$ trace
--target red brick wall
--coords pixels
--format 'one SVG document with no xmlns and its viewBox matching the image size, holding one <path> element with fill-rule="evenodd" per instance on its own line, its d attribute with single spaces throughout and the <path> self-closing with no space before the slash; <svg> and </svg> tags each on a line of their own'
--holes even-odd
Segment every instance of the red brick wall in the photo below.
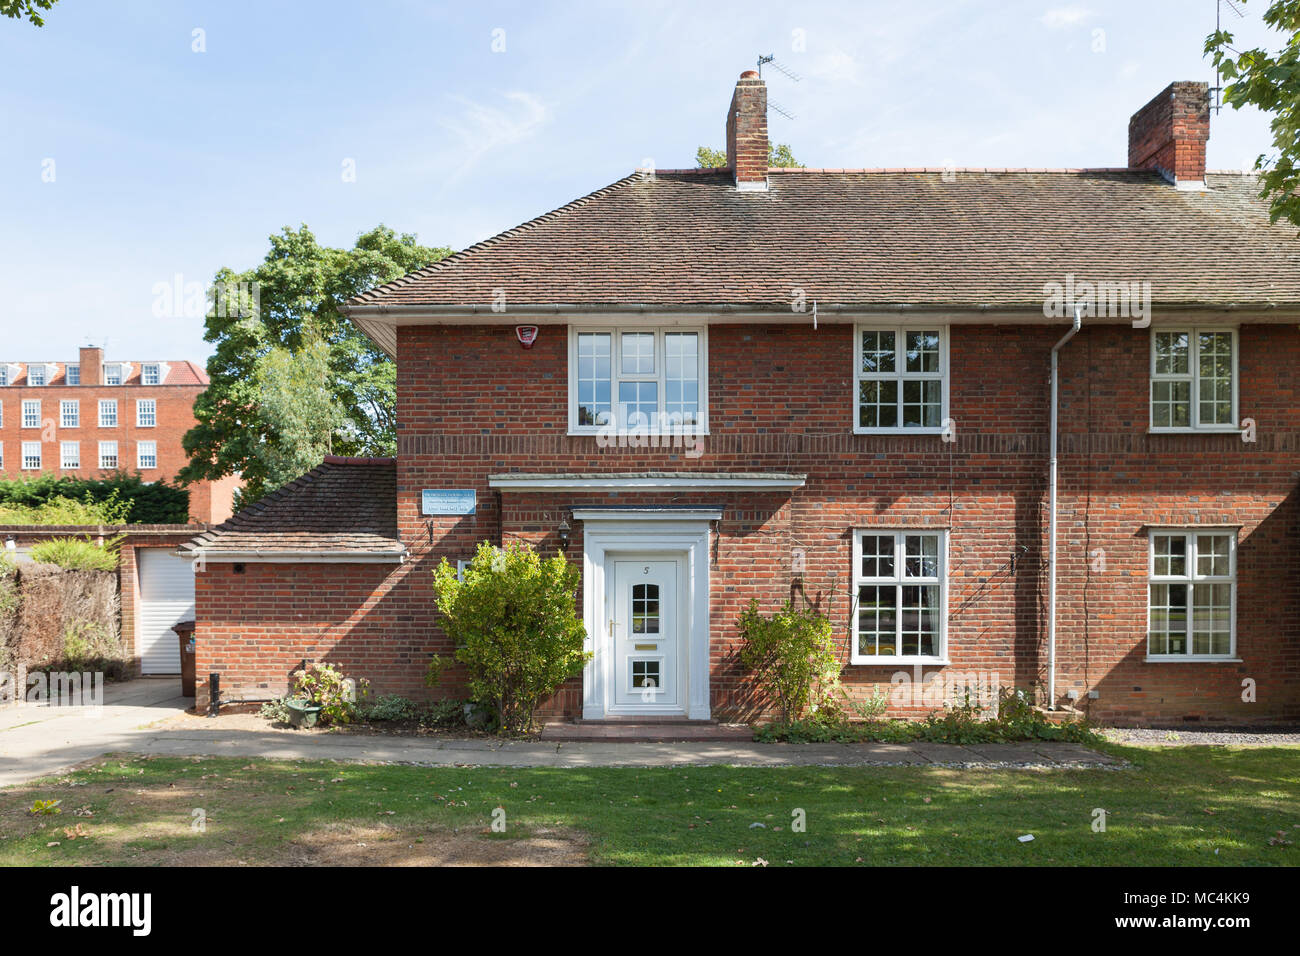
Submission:
<svg viewBox="0 0 1300 956">
<path fill-rule="evenodd" d="M 477 542 L 518 536 L 555 545 L 554 530 L 569 508 L 587 504 L 665 501 L 724 507 L 716 568 L 712 572 L 713 703 L 720 717 L 754 710 L 753 690 L 734 663 L 736 616 L 751 596 L 772 607 L 796 589 L 831 613 L 840 641 L 847 643 L 852 530 L 859 527 L 935 527 L 949 529 L 949 672 L 990 671 L 1021 687 L 1043 684 L 1046 676 L 1048 353 L 1060 326 L 951 327 L 951 411 L 957 439 L 852 435 L 852 331 L 845 325 L 759 327 L 713 325 L 709 340 L 710 434 L 699 459 L 675 450 L 601 449 L 593 436 L 567 437 L 567 334 L 562 327 L 545 326 L 531 351 L 520 348 L 510 328 L 423 327 L 399 329 L 399 526 L 411 560 L 384 583 L 389 597 L 362 608 L 379 571 L 248 567 L 258 584 L 200 574 L 200 619 L 216 655 L 226 654 L 260 683 L 312 652 L 350 654 L 374 669 L 377 688 L 417 691 L 427 654 L 442 647 L 427 574 L 440 557 L 468 558 Z M 1300 716 L 1300 565 L 1294 540 L 1300 421 L 1295 370 L 1300 367 L 1300 336 L 1292 326 L 1244 326 L 1240 332 L 1241 413 L 1258 421 L 1259 442 L 1247 444 L 1235 436 L 1146 434 L 1149 334 L 1124 325 L 1086 327 L 1062 354 L 1058 694 L 1099 691 L 1094 716 L 1155 722 L 1195 717 L 1238 721 Z M 1238 648 L 1243 663 L 1146 663 L 1146 525 L 1173 522 L 1239 524 Z M 808 485 L 791 496 L 693 493 L 676 496 L 494 493 L 486 475 L 506 471 L 632 471 L 649 469 L 806 472 Z M 418 491 L 432 487 L 476 488 L 479 513 L 466 518 L 421 518 Z M 844 681 L 856 694 L 887 686 L 897 667 L 846 666 Z M 255 617 L 268 617 L 267 634 L 233 643 L 230 634 Z M 791 548 L 804 548 L 808 567 L 800 582 L 789 573 Z M 555 703 L 570 714 L 579 709 L 576 681 Z M 1258 704 L 1240 703 L 1243 677 L 1257 681 Z M 1090 573 L 1087 555 L 1105 549 L 1106 571 Z M 580 525 L 568 553 L 581 555 Z M 286 617 L 301 601 L 311 610 Z"/>
<path fill-rule="evenodd" d="M 1210 126 L 1208 84 L 1197 82 L 1176 82 L 1169 86 L 1134 114 L 1130 121 L 1128 167 L 1136 169 L 1155 169 L 1178 180 L 1203 181 L 1206 167 L 1206 149 Z"/>
</svg>

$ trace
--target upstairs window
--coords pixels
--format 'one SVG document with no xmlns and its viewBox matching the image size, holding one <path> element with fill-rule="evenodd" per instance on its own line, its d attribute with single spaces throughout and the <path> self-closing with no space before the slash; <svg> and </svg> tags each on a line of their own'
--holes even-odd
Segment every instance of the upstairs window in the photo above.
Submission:
<svg viewBox="0 0 1300 956">
<path fill-rule="evenodd" d="M 1236 534 L 1223 528 L 1201 530 L 1153 531 L 1150 536 L 1148 631 L 1148 657 L 1159 660 L 1224 659 L 1233 657 L 1235 652 Z"/>
<path fill-rule="evenodd" d="M 104 385 L 117 386 L 122 385 L 123 377 L 123 372 L 121 364 L 108 364 L 103 366 Z"/>
<path fill-rule="evenodd" d="M 921 328 L 858 326 L 855 330 L 855 410 L 854 431 L 863 434 L 908 432 L 941 434 L 948 409 L 948 335 L 945 327 Z"/>
<path fill-rule="evenodd" d="M 142 399 L 136 401 L 137 423 L 137 427 L 156 427 L 156 400 L 152 399 Z"/>
<path fill-rule="evenodd" d="M 22 405 L 22 428 L 39 428 L 41 425 L 41 400 L 23 400 Z"/>
<path fill-rule="evenodd" d="M 47 367 L 43 364 L 35 364 L 33 365 L 28 365 L 27 374 L 27 384 L 30 386 L 45 386 L 47 383 Z"/>
<path fill-rule="evenodd" d="M 75 400 L 62 400 L 60 403 L 60 423 L 62 428 L 78 428 L 80 424 L 79 413 L 79 402 Z"/>
<path fill-rule="evenodd" d="M 142 441 L 137 444 L 137 467 L 140 469 L 155 469 L 157 466 L 157 450 L 155 441 Z"/>
<path fill-rule="evenodd" d="M 0 387 L 7 387 L 10 383 L 10 379 L 8 366 L 4 364 L 0 364 Z"/>
<path fill-rule="evenodd" d="M 115 427 L 118 425 L 117 400 L 99 400 L 98 405 L 98 421 L 99 427 L 104 428 Z"/>
<path fill-rule="evenodd" d="M 146 386 L 159 385 L 161 382 L 161 373 L 159 364 L 155 363 L 150 363 L 142 365 L 141 380 L 141 384 Z"/>
<path fill-rule="evenodd" d="M 40 470 L 42 466 L 42 446 L 40 442 L 21 442 L 21 466 L 23 470 Z"/>
<path fill-rule="evenodd" d="M 1152 430 L 1211 430 L 1228 431 L 1237 429 L 1237 332 L 1229 329 L 1161 329 L 1152 331 L 1150 387 L 1151 391 L 1150 426 Z"/>
<path fill-rule="evenodd" d="M 851 662 L 857 664 L 938 661 L 945 655 L 946 545 L 944 532 L 925 530 L 892 531 L 862 530 L 855 533 L 853 551 L 853 579 L 856 604 L 853 620 Z"/>
<path fill-rule="evenodd" d="M 80 368 L 78 364 L 68 364 L 65 369 L 65 383 L 72 386 L 80 385 Z"/>
<path fill-rule="evenodd" d="M 78 469 L 81 467 L 80 462 L 80 446 L 79 442 L 73 441 L 63 441 L 60 447 L 60 467 L 63 469 Z"/>
<path fill-rule="evenodd" d="M 702 433 L 707 430 L 706 359 L 707 338 L 706 329 L 660 329 L 592 330 L 572 329 L 570 333 L 570 404 L 569 425 L 571 432 L 593 434 L 603 431 L 661 433 Z"/>
<path fill-rule="evenodd" d="M 98 443 L 99 461 L 99 469 L 118 469 L 118 443 L 115 441 L 103 441 Z"/>
</svg>

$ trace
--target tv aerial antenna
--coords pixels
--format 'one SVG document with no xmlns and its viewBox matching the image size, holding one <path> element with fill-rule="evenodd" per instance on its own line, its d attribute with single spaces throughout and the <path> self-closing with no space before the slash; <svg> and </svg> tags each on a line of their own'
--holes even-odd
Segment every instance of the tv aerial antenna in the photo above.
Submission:
<svg viewBox="0 0 1300 956">
<path fill-rule="evenodd" d="M 774 55 L 759 55 L 757 61 L 757 68 L 761 79 L 763 65 L 770 65 L 776 70 L 794 82 L 800 82 L 802 77 L 794 71 L 775 59 Z M 797 119 L 795 115 L 779 103 L 769 98 L 768 103 L 768 109 L 774 111 L 788 119 L 792 120 Z"/>
<path fill-rule="evenodd" d="M 1243 19 L 1245 15 L 1234 0 L 1216 0 L 1216 34 L 1221 30 L 1222 11 L 1225 4 L 1237 19 Z M 1216 68 L 1215 84 L 1211 90 L 1213 97 L 1211 107 L 1216 114 L 1221 113 L 1223 88 L 1219 70 Z"/>
</svg>

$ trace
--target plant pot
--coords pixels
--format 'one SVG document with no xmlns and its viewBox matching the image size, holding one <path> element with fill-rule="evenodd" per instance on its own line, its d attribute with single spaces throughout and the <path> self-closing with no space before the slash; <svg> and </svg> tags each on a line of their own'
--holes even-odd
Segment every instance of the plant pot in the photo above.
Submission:
<svg viewBox="0 0 1300 956">
<path fill-rule="evenodd" d="M 291 726 L 299 728 L 307 728 L 314 727 L 317 723 L 322 707 L 304 698 L 290 698 L 284 702 L 289 714 L 289 722 Z"/>
</svg>

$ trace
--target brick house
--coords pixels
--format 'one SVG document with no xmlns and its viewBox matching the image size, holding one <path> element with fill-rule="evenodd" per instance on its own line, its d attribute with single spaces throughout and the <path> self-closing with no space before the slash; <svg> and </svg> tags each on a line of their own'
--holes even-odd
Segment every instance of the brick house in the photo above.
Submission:
<svg viewBox="0 0 1300 956">
<path fill-rule="evenodd" d="M 1043 703 L 1128 722 L 1258 721 L 1300 718 L 1300 552 L 1295 543 L 1300 442 L 1300 246 L 1291 227 L 1270 224 L 1253 176 L 1205 172 L 1209 117 L 1206 85 L 1175 82 L 1133 116 L 1126 167 L 1070 170 L 767 169 L 766 89 L 755 72 L 741 74 L 727 116 L 728 169 L 642 171 L 347 303 L 347 314 L 397 361 L 397 460 L 331 460 L 263 503 L 195 541 L 199 674 L 219 673 L 227 692 L 257 697 L 280 691 L 300 659 L 332 660 L 382 691 L 418 695 L 427 657 L 450 650 L 437 625 L 429 573 L 440 559 L 467 560 L 478 541 L 526 540 L 581 562 L 590 665 L 552 700 L 552 711 L 591 719 L 638 714 L 706 719 L 750 715 L 763 706 L 737 662 L 737 616 L 752 597 L 770 609 L 793 597 L 829 613 L 844 656 L 843 683 L 856 695 L 893 686 L 896 713 L 924 713 L 936 704 L 916 682 L 960 688 L 975 674 L 1034 690 Z"/>
<path fill-rule="evenodd" d="M 46 473 L 76 477 L 101 477 L 117 471 L 140 474 L 145 481 L 173 480 L 187 461 L 181 437 L 194 425 L 193 403 L 210 382 L 204 370 L 190 361 L 104 362 L 102 348 L 83 347 L 76 363 L 44 362 L 0 362 L 0 477 L 17 478 Z M 236 477 L 190 485 L 190 520 L 197 523 L 219 523 L 231 517 Z"/>
</svg>

